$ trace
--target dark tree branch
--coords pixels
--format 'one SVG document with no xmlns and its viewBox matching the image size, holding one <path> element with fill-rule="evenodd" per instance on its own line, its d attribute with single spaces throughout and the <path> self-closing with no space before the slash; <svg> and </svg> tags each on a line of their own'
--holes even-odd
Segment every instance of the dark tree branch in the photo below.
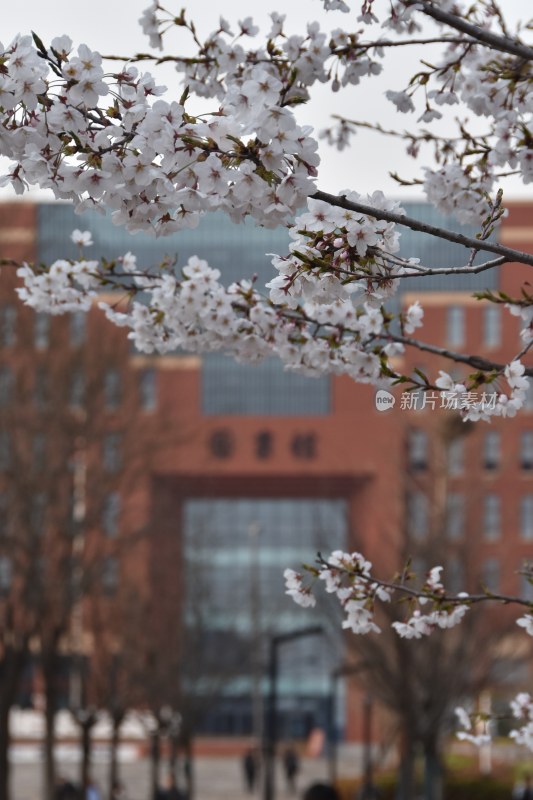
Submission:
<svg viewBox="0 0 533 800">
<path fill-rule="evenodd" d="M 404 0 L 405 5 L 409 7 L 415 4 L 422 7 L 421 12 L 442 23 L 471 37 L 480 43 L 498 51 L 508 53 L 528 61 L 533 61 L 533 48 L 532 48 L 504 35 L 498 35 L 469 22 L 451 13 L 436 7 L 431 0 Z"/>
<path fill-rule="evenodd" d="M 523 263 L 533 267 L 533 255 L 498 244 L 470 237 L 428 224 L 407 216 L 377 208 L 358 202 L 349 200 L 344 196 L 339 196 L 318 190 L 310 198 L 323 201 L 335 206 L 361 213 L 374 218 L 392 222 L 435 237 L 457 243 L 466 247 L 491 252 L 504 257 L 507 261 Z"/>
<path fill-rule="evenodd" d="M 484 372 L 490 372 L 492 371 L 503 372 L 506 365 L 486 359 L 481 356 L 475 355 L 467 355 L 449 350 L 448 349 L 399 335 L 390 334 L 389 339 L 395 342 L 414 347 L 419 350 L 431 353 L 459 363 L 467 364 L 477 370 Z M 524 374 L 533 378 L 533 367 L 527 367 Z"/>
</svg>

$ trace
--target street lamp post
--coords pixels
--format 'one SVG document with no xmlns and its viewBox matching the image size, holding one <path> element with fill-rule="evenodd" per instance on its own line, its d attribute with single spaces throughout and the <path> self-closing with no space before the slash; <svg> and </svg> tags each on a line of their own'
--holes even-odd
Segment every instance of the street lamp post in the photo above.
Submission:
<svg viewBox="0 0 533 800">
<path fill-rule="evenodd" d="M 275 635 L 270 639 L 269 648 L 269 660 L 268 667 L 269 689 L 266 707 L 266 722 L 264 734 L 263 751 L 264 782 L 263 789 L 263 800 L 275 800 L 275 784 L 274 780 L 275 770 L 275 761 L 277 734 L 277 690 L 278 668 L 278 652 L 281 645 L 299 638 L 317 635 L 323 633 L 323 626 L 315 625 L 282 634 Z"/>
</svg>

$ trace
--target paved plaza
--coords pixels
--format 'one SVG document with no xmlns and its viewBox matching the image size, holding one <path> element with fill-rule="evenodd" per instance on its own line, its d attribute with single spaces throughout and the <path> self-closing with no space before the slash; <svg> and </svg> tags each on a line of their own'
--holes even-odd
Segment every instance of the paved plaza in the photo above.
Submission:
<svg viewBox="0 0 533 800">
<path fill-rule="evenodd" d="M 241 760 L 234 757 L 198 757 L 195 762 L 196 788 L 196 800 L 250 800 L 261 797 L 259 791 L 252 795 L 244 792 Z M 42 764 L 34 762 L 14 763 L 12 769 L 13 800 L 42 800 L 41 786 Z M 121 776 L 127 791 L 127 800 L 151 800 L 149 793 L 149 783 L 150 765 L 146 758 L 121 765 Z M 301 789 L 314 780 L 325 780 L 327 775 L 327 764 L 323 758 L 303 759 L 301 772 L 298 779 L 298 784 Z M 106 800 L 108 766 L 104 763 L 95 763 L 92 773 L 102 792 L 102 800 Z M 276 775 L 276 800 L 296 800 L 300 793 L 293 795 L 287 791 L 280 767 Z M 77 781 L 79 774 L 79 764 L 70 762 L 60 764 L 59 773 Z"/>
</svg>

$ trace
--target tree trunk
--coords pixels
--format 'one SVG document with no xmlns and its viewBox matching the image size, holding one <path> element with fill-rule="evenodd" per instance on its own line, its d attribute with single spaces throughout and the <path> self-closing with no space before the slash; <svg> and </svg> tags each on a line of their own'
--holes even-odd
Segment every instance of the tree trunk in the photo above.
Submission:
<svg viewBox="0 0 533 800">
<path fill-rule="evenodd" d="M 169 755 L 168 759 L 169 767 L 169 773 L 177 783 L 178 781 L 178 735 L 169 735 Z"/>
<path fill-rule="evenodd" d="M 187 800 L 194 800 L 195 791 L 194 768 L 194 764 L 192 742 L 192 736 L 187 736 L 184 742 L 184 763 L 185 785 L 185 789 Z"/>
<path fill-rule="evenodd" d="M 120 778 L 118 760 L 118 749 L 120 741 L 120 728 L 125 715 L 121 712 L 117 712 L 112 715 L 112 733 L 110 745 L 110 757 L 109 780 L 109 796 L 110 800 L 113 796 L 113 791 L 114 787 Z"/>
<path fill-rule="evenodd" d="M 152 800 L 154 800 L 158 794 L 159 784 L 159 770 L 161 753 L 160 752 L 160 734 L 158 729 L 151 734 L 151 776 L 152 796 Z"/>
<path fill-rule="evenodd" d="M 10 703 L 1 701 L 0 706 L 0 800 L 9 800 L 10 794 L 10 783 L 9 762 L 8 753 L 10 740 L 9 727 L 9 721 Z"/>
<path fill-rule="evenodd" d="M 55 741 L 55 718 L 56 714 L 55 701 L 55 691 L 49 691 L 49 687 L 47 682 L 46 689 L 45 726 L 44 757 L 44 793 L 46 800 L 54 800 L 56 788 L 56 775 L 54 749 Z"/>
<path fill-rule="evenodd" d="M 424 800 L 442 800 L 443 796 L 443 769 L 440 754 L 437 745 L 432 742 L 424 746 L 424 772 L 423 795 Z"/>
<path fill-rule="evenodd" d="M 43 654 L 41 663 L 44 682 L 45 702 L 45 729 L 44 752 L 44 797 L 48 800 L 54 800 L 56 789 L 56 768 L 54 751 L 55 741 L 55 721 L 57 710 L 57 656 L 53 653 Z"/>
<path fill-rule="evenodd" d="M 22 673 L 24 669 L 28 653 L 26 640 L 17 648 L 6 647 L 2 661 L 2 678 L 0 685 L 0 800 L 10 800 L 10 771 L 9 756 L 10 734 L 9 723 L 10 711 L 15 701 Z"/>
<path fill-rule="evenodd" d="M 408 742 L 403 742 L 398 773 L 398 779 L 396 793 L 396 800 L 415 800 L 415 754 L 412 745 Z"/>
<path fill-rule="evenodd" d="M 90 781 L 91 755 L 91 733 L 94 722 L 93 718 L 87 720 L 83 720 L 81 724 L 81 741 L 82 751 L 81 774 L 81 785 L 84 793 L 83 796 L 85 799 L 85 793 Z"/>
</svg>

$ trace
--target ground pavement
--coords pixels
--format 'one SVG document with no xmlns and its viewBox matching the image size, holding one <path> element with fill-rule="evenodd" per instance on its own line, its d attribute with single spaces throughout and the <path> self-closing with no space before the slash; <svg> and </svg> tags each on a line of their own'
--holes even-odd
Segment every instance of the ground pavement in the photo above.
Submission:
<svg viewBox="0 0 533 800">
<path fill-rule="evenodd" d="M 196 762 L 196 800 L 252 800 L 261 796 L 259 791 L 251 795 L 244 791 L 241 760 L 233 757 L 197 757 Z M 13 800 L 42 800 L 41 787 L 42 764 L 34 763 L 15 763 L 12 767 Z M 127 791 L 127 800 L 151 800 L 149 796 L 149 762 L 144 759 L 121 765 L 121 776 Z M 327 766 L 324 758 L 304 759 L 298 781 L 299 789 L 305 788 L 313 780 L 325 780 L 327 775 Z M 276 773 L 276 800 L 297 800 L 301 792 L 295 794 L 288 793 L 280 767 Z M 96 763 L 92 771 L 95 780 L 104 791 L 107 786 L 107 764 Z M 79 765 L 71 762 L 61 764 L 58 773 L 76 780 L 79 773 Z M 107 796 L 103 793 L 103 800 L 107 800 Z"/>
</svg>

